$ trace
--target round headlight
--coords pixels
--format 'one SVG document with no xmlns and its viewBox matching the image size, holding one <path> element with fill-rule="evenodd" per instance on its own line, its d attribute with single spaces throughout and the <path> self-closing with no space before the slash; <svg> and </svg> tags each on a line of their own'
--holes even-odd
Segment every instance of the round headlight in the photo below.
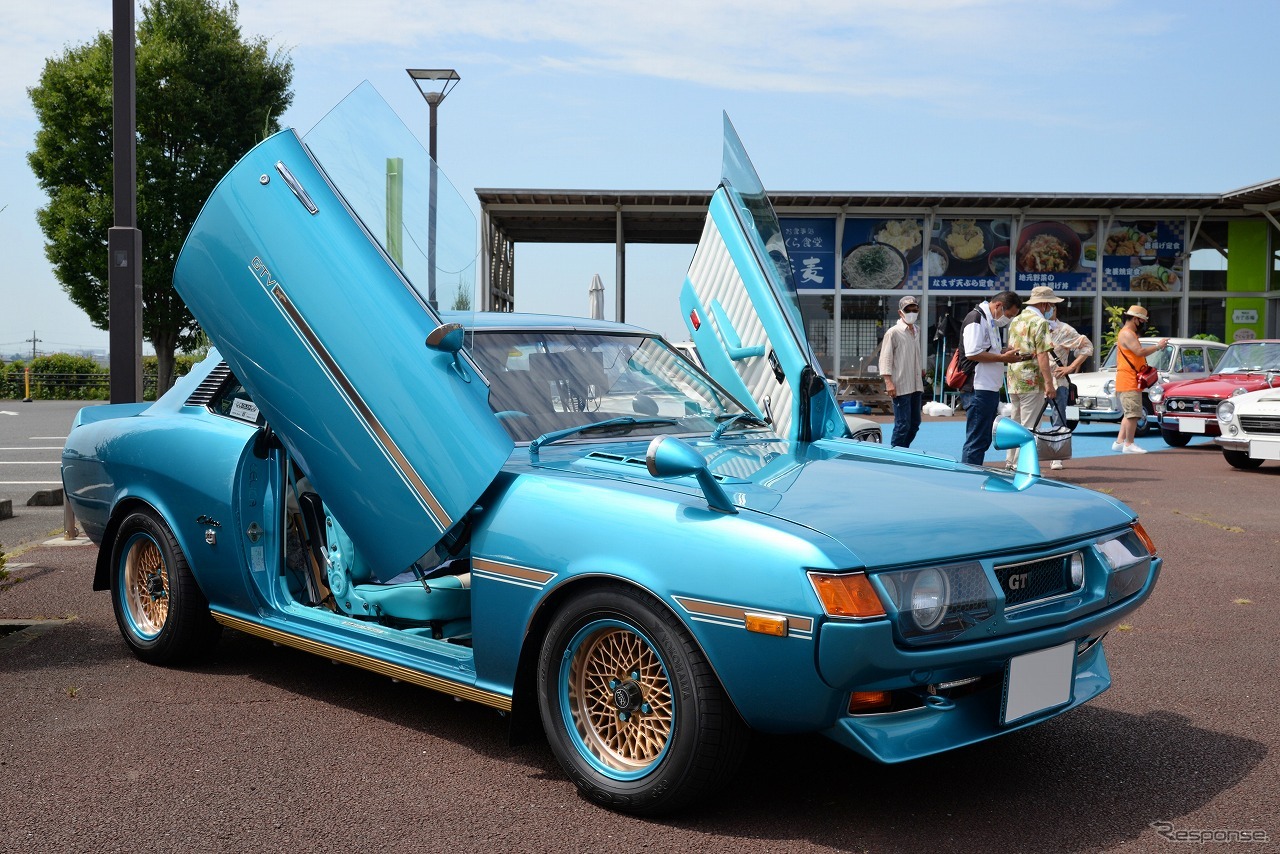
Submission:
<svg viewBox="0 0 1280 854">
<path fill-rule="evenodd" d="M 1084 563 L 1082 553 L 1076 552 L 1071 555 L 1070 570 L 1070 579 L 1072 588 L 1081 588 L 1084 578 Z"/>
<path fill-rule="evenodd" d="M 1104 395 L 1109 396 L 1114 393 L 1115 385 L 1115 380 L 1107 380 L 1104 384 L 1102 390 Z"/>
<path fill-rule="evenodd" d="M 1231 397 L 1232 396 L 1236 396 L 1246 394 L 1248 390 L 1244 388 L 1237 388 L 1233 390 Z"/>
<path fill-rule="evenodd" d="M 946 575 L 938 569 L 926 569 L 916 574 L 911 585 L 910 596 L 912 620 L 921 631 L 931 631 L 939 625 L 946 615 L 949 602 L 949 582 Z"/>
<path fill-rule="evenodd" d="M 1150 387 L 1148 391 L 1149 400 L 1154 404 L 1158 404 L 1162 401 L 1164 392 L 1162 385 L 1157 384 Z"/>
<path fill-rule="evenodd" d="M 1229 400 L 1224 400 L 1217 406 L 1216 416 L 1219 422 L 1224 423 L 1230 423 L 1234 418 L 1234 413 L 1235 405 Z"/>
</svg>

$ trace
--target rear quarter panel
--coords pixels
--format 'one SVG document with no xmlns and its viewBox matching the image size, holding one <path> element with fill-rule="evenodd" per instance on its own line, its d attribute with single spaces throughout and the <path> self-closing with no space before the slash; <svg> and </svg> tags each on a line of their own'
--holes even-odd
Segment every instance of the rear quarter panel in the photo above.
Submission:
<svg viewBox="0 0 1280 854">
<path fill-rule="evenodd" d="M 131 508 L 146 505 L 155 510 L 171 528 L 202 589 L 209 597 L 213 572 L 224 574 L 242 564 L 231 537 L 223 549 L 213 549 L 203 541 L 207 524 L 196 520 L 203 515 L 229 526 L 233 519 L 231 499 L 237 464 L 257 431 L 250 425 L 214 415 L 202 407 L 191 406 L 173 412 L 149 413 L 77 424 L 69 434 L 64 450 L 62 469 L 65 493 L 88 536 L 100 545 L 99 581 L 112 547 L 114 528 Z"/>
</svg>

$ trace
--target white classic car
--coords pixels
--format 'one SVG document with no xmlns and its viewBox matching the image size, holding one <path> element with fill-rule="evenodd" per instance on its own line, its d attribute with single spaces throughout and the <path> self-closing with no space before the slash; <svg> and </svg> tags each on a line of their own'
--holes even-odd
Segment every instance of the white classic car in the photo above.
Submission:
<svg viewBox="0 0 1280 854">
<path fill-rule="evenodd" d="M 1236 395 L 1219 403 L 1217 410 L 1217 417 L 1222 434 L 1214 439 L 1221 446 L 1226 461 L 1237 469 L 1256 469 L 1266 460 L 1280 461 L 1280 375 L 1272 375 L 1267 379 L 1277 385 L 1256 391 Z"/>
<path fill-rule="evenodd" d="M 1170 338 L 1168 347 L 1147 357 L 1147 362 L 1159 372 L 1161 384 L 1202 377 L 1212 373 L 1227 346 L 1222 343 L 1190 338 Z M 1079 420 L 1083 422 L 1120 422 L 1121 410 L 1115 384 L 1118 354 L 1114 346 L 1098 371 L 1076 374 L 1071 377 L 1078 390 L 1077 405 L 1079 409 Z M 1140 432 L 1157 425 L 1152 404 L 1144 392 L 1144 417 L 1137 426 Z M 1144 337 L 1139 340 L 1144 347 L 1158 343 L 1159 337 Z"/>
</svg>

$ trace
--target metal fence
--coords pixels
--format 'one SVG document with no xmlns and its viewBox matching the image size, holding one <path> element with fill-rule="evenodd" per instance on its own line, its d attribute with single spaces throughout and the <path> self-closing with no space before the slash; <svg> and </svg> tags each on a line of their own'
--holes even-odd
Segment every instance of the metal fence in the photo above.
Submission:
<svg viewBox="0 0 1280 854">
<path fill-rule="evenodd" d="M 0 399 L 25 399 L 29 396 L 33 400 L 109 400 L 110 377 L 108 373 L 67 373 L 33 372 L 29 374 L 22 370 L 0 371 Z M 143 381 L 143 400 L 155 400 L 157 378 L 144 372 Z"/>
</svg>

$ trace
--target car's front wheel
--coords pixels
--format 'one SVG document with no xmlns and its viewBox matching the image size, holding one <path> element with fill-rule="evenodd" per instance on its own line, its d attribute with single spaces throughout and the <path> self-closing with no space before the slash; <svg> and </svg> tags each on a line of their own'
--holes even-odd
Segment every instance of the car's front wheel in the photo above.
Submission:
<svg viewBox="0 0 1280 854">
<path fill-rule="evenodd" d="M 624 587 L 607 587 L 587 592 L 563 605 L 548 628 L 538 661 L 538 688 L 540 712 L 548 740 L 561 766 L 586 797 L 603 805 L 630 813 L 657 814 L 684 806 L 728 779 L 745 749 L 747 730 L 690 633 L 656 600 L 642 591 Z"/>
<path fill-rule="evenodd" d="M 153 664 L 171 665 L 194 659 L 208 652 L 216 642 L 222 628 L 211 617 L 208 606 L 170 529 L 157 515 L 146 509 L 130 513 L 121 523 L 112 550 L 112 599 L 117 623 L 127 643 L 138 658 Z"/>
<path fill-rule="evenodd" d="M 1250 457 L 1246 452 L 1233 450 L 1223 449 L 1223 454 L 1226 462 L 1236 469 L 1249 470 L 1256 469 L 1262 465 L 1264 461 L 1262 459 Z"/>
<path fill-rule="evenodd" d="M 1176 447 L 1184 447 L 1191 441 L 1192 434 L 1182 432 L 1161 427 L 1160 430 L 1162 438 L 1169 446 Z"/>
</svg>

